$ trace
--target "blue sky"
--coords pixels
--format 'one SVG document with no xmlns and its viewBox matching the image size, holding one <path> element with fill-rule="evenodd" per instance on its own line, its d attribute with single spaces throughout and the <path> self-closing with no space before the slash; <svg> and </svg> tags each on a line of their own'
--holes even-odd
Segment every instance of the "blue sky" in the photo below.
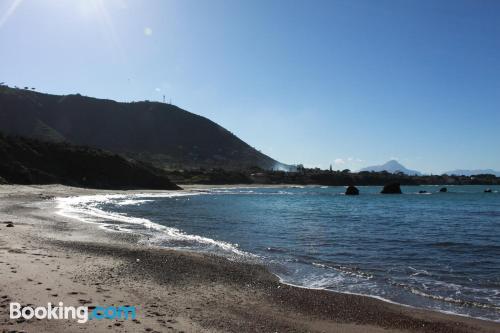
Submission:
<svg viewBox="0 0 500 333">
<path fill-rule="evenodd" d="M 40 91 L 59 94 L 75 93 L 123 101 L 142 100 L 161 100 L 164 94 L 178 106 L 216 121 L 256 148 L 285 163 L 301 163 L 311 166 L 357 169 L 396 158 L 409 168 L 436 173 L 457 168 L 500 168 L 500 24 L 498 20 L 500 2 L 475 0 L 465 1 L 382 1 L 308 1 L 286 0 L 171 1 L 81 0 L 25 1 L 5 0 L 0 3 L 0 79 L 11 85 L 36 87 Z"/>
</svg>

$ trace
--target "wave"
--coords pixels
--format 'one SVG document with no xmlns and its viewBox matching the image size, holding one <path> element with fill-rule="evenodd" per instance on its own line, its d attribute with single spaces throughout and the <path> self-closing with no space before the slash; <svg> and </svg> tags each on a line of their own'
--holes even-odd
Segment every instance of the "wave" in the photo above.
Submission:
<svg viewBox="0 0 500 333">
<path fill-rule="evenodd" d="M 236 195 L 259 195 L 263 196 L 274 195 L 295 195 L 300 194 L 294 192 L 283 190 L 278 190 L 278 189 L 270 191 L 262 192 L 255 191 L 255 188 L 249 188 L 240 187 L 236 188 L 218 188 L 205 190 L 205 189 L 198 191 L 200 192 L 208 194 Z"/>
<path fill-rule="evenodd" d="M 79 220 L 83 222 L 97 224 L 103 229 L 110 231 L 132 232 L 137 233 L 141 227 L 142 231 L 147 234 L 147 238 L 140 241 L 152 245 L 167 245 L 171 243 L 177 244 L 173 247 L 194 247 L 201 246 L 200 250 L 221 250 L 229 255 L 235 255 L 243 257 L 257 257 L 247 252 L 240 250 L 237 244 L 216 240 L 206 237 L 188 234 L 176 228 L 162 225 L 145 218 L 133 217 L 127 215 L 114 212 L 104 211 L 98 207 L 102 205 L 111 203 L 121 205 L 139 204 L 150 200 L 136 200 L 142 198 L 172 198 L 197 195 L 202 194 L 197 192 L 166 192 L 164 193 L 113 194 L 56 198 L 58 214 L 62 216 Z"/>
<path fill-rule="evenodd" d="M 314 262 L 312 262 L 312 265 L 316 267 L 327 269 L 332 269 L 346 275 L 369 280 L 373 278 L 373 275 L 369 273 L 361 271 L 360 269 L 341 265 L 330 265 Z"/>
<path fill-rule="evenodd" d="M 407 267 L 414 272 L 410 275 L 413 276 L 419 276 L 423 275 L 424 276 L 428 276 L 433 275 L 426 270 L 422 269 L 417 269 L 413 267 L 409 266 Z"/>
<path fill-rule="evenodd" d="M 412 293 L 424 297 L 440 301 L 444 301 L 444 302 L 456 304 L 462 306 L 474 307 L 479 308 L 492 309 L 500 312 L 500 306 L 474 301 L 465 300 L 451 297 L 447 296 L 443 296 L 432 294 L 427 293 L 417 288 L 413 287 L 409 287 L 408 290 Z"/>
<path fill-rule="evenodd" d="M 452 249 L 456 251 L 471 252 L 480 252 L 484 251 L 489 252 L 496 252 L 500 251 L 500 245 L 490 244 L 476 244 L 468 242 L 461 242 L 445 241 L 440 242 L 433 242 L 427 243 L 429 246 L 438 248 L 447 249 Z"/>
<path fill-rule="evenodd" d="M 102 206 L 108 204 L 122 206 L 143 204 L 158 198 L 173 198 L 200 195 L 279 195 L 296 194 L 307 195 L 307 191 L 299 192 L 283 189 L 267 189 L 261 192 L 255 188 L 230 187 L 186 192 L 145 193 L 84 196 L 67 198 L 57 198 L 59 214 L 85 222 L 97 224 L 104 229 L 110 231 L 114 230 L 138 233 L 147 236 L 141 238 L 141 242 L 149 245 L 213 253 L 226 257 L 263 263 L 284 283 L 294 282 L 297 276 L 294 267 L 300 267 L 304 264 L 316 266 L 315 272 L 320 274 L 299 282 L 301 288 L 318 289 L 357 294 L 349 291 L 361 291 L 363 296 L 368 296 L 392 303 L 401 304 L 384 297 L 400 300 L 398 294 L 390 295 L 375 285 L 380 282 L 374 269 L 369 272 L 362 271 L 356 267 L 348 267 L 331 263 L 325 264 L 320 258 L 293 253 L 293 258 L 287 259 L 283 263 L 283 257 L 275 262 L 276 267 L 271 268 L 275 258 L 290 250 L 277 246 L 265 247 L 255 251 L 259 256 L 240 250 L 239 245 L 192 234 L 188 234 L 179 229 L 163 225 L 144 218 L 133 217 L 115 212 L 105 211 Z M 436 295 L 431 290 L 416 288 L 412 284 L 400 290 L 406 296 L 415 295 L 409 299 L 430 299 L 423 302 L 409 302 L 413 304 L 438 304 L 450 303 L 441 308 L 456 308 L 458 312 L 445 311 L 431 306 L 425 307 L 444 312 L 467 316 L 464 312 L 475 314 L 473 308 L 491 309 L 498 313 L 500 308 L 494 304 L 488 304 L 460 299 L 460 295 L 454 295 L 454 298 Z M 425 241 L 424 245 L 440 248 L 465 249 L 476 251 L 475 245 L 450 241 Z M 433 274 L 423 269 L 409 267 L 408 278 L 420 281 L 430 279 Z M 487 320 L 500 321 L 499 319 L 483 318 Z M 363 284 L 363 288 L 359 288 L 359 283 Z M 477 314 L 470 317 L 479 318 Z M 168 220 L 160 222 L 168 224 Z"/>
<path fill-rule="evenodd" d="M 152 200 L 124 200 L 120 202 L 115 203 L 117 204 L 115 205 L 124 206 L 140 205 L 144 203 L 154 201 Z"/>
<path fill-rule="evenodd" d="M 279 279 L 281 283 L 295 287 L 305 289 L 320 290 L 331 291 L 344 294 L 356 295 L 376 299 L 385 302 L 415 309 L 423 309 L 436 311 L 442 313 L 460 316 L 463 317 L 479 319 L 494 322 L 500 322 L 500 319 L 488 317 L 470 313 L 454 310 L 433 306 L 433 307 L 412 305 L 406 303 L 402 303 L 389 298 L 371 293 L 369 291 L 361 292 L 350 291 L 343 288 L 338 288 L 338 283 L 344 279 L 340 276 L 334 278 L 322 277 L 318 279 L 314 278 L 297 282 L 293 282 L 287 277 L 280 274 L 275 274 Z M 408 286 L 408 291 L 417 296 L 430 299 L 436 301 L 452 304 L 461 308 L 465 307 L 470 308 L 480 308 L 499 311 L 500 307 L 494 305 L 471 301 L 456 299 L 449 297 L 445 297 L 429 294 Z M 321 264 L 316 264 L 317 267 L 324 266 Z"/>
<path fill-rule="evenodd" d="M 450 247 L 462 247 L 467 248 L 471 246 L 472 246 L 472 244 L 466 243 L 457 242 L 447 241 L 444 241 L 440 242 L 435 242 L 429 243 L 430 246 L 439 247 L 445 247 L 443 248 Z"/>
<path fill-rule="evenodd" d="M 266 251 L 273 253 L 286 253 L 289 251 L 286 249 L 274 247 L 268 247 L 267 246 Z"/>
</svg>

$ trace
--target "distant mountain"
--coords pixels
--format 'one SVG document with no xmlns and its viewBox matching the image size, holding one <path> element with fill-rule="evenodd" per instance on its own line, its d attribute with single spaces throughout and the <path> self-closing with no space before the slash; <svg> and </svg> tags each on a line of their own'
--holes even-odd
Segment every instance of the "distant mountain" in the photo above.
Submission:
<svg viewBox="0 0 500 333">
<path fill-rule="evenodd" d="M 359 172 L 365 171 L 369 171 L 378 172 L 386 171 L 390 173 L 394 173 L 401 172 L 408 175 L 421 175 L 421 173 L 415 170 L 412 170 L 408 169 L 395 160 L 391 160 L 382 165 L 372 166 L 361 169 Z"/>
<path fill-rule="evenodd" d="M 455 170 L 449 171 L 442 173 L 445 174 L 450 175 L 465 176 L 469 176 L 483 174 L 492 174 L 498 177 L 500 177 L 500 171 L 496 171 L 491 169 L 484 169 L 468 170 L 459 169 Z"/>
<path fill-rule="evenodd" d="M 168 169 L 221 168 L 229 170 L 242 169 L 256 166 L 266 169 L 287 169 L 288 166 L 278 162 L 253 148 L 227 130 L 212 121 L 169 104 L 148 101 L 125 103 L 76 95 L 58 96 L 4 86 L 0 86 L 0 130 L 7 134 L 21 135 L 52 142 L 64 142 L 104 149 L 137 159 L 150 162 L 159 167 Z"/>
<path fill-rule="evenodd" d="M 159 189 L 174 190 L 180 188 L 169 180 L 165 171 L 156 168 L 148 164 L 126 159 L 118 155 L 96 149 L 71 145 L 66 143 L 43 142 L 38 140 L 18 137 L 7 137 L 0 134 L 0 183 L 23 184 L 60 184 L 90 188 L 121 189 Z"/>
</svg>

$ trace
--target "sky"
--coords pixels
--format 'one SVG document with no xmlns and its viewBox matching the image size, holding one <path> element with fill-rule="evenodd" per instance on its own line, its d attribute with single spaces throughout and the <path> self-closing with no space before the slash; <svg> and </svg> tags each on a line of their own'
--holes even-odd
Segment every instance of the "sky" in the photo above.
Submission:
<svg viewBox="0 0 500 333">
<path fill-rule="evenodd" d="M 83 95 L 125 101 L 166 99 L 179 107 L 214 120 L 253 146 L 281 162 L 315 167 L 353 170 L 395 159 L 409 168 L 429 173 L 439 173 L 452 169 L 500 168 L 500 2 L 495 0 L 445 1 L 421 0 L 335 1 L 270 0 L 144 1 L 110 0 L 2 0 L 0 4 L 0 80 L 10 85 L 35 87 L 39 91 L 57 94 L 79 93 Z"/>
</svg>

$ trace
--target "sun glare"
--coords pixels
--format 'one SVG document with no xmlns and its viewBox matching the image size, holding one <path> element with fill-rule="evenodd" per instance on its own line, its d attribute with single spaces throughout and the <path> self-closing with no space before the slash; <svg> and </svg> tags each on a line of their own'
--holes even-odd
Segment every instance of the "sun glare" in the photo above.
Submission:
<svg viewBox="0 0 500 333">
<path fill-rule="evenodd" d="M 103 13 L 106 9 L 104 1 L 100 0 L 81 0 L 76 2 L 79 11 L 81 15 L 85 18 L 94 18 L 97 16 L 102 16 Z"/>
<path fill-rule="evenodd" d="M 14 13 L 18 6 L 21 4 L 22 0 L 15 0 L 13 1 L 12 1 L 5 11 L 3 15 L 0 16 L 0 29 Z"/>
<path fill-rule="evenodd" d="M 149 27 L 146 27 L 144 30 L 144 34 L 147 36 L 151 36 L 153 34 L 153 30 Z"/>
</svg>

